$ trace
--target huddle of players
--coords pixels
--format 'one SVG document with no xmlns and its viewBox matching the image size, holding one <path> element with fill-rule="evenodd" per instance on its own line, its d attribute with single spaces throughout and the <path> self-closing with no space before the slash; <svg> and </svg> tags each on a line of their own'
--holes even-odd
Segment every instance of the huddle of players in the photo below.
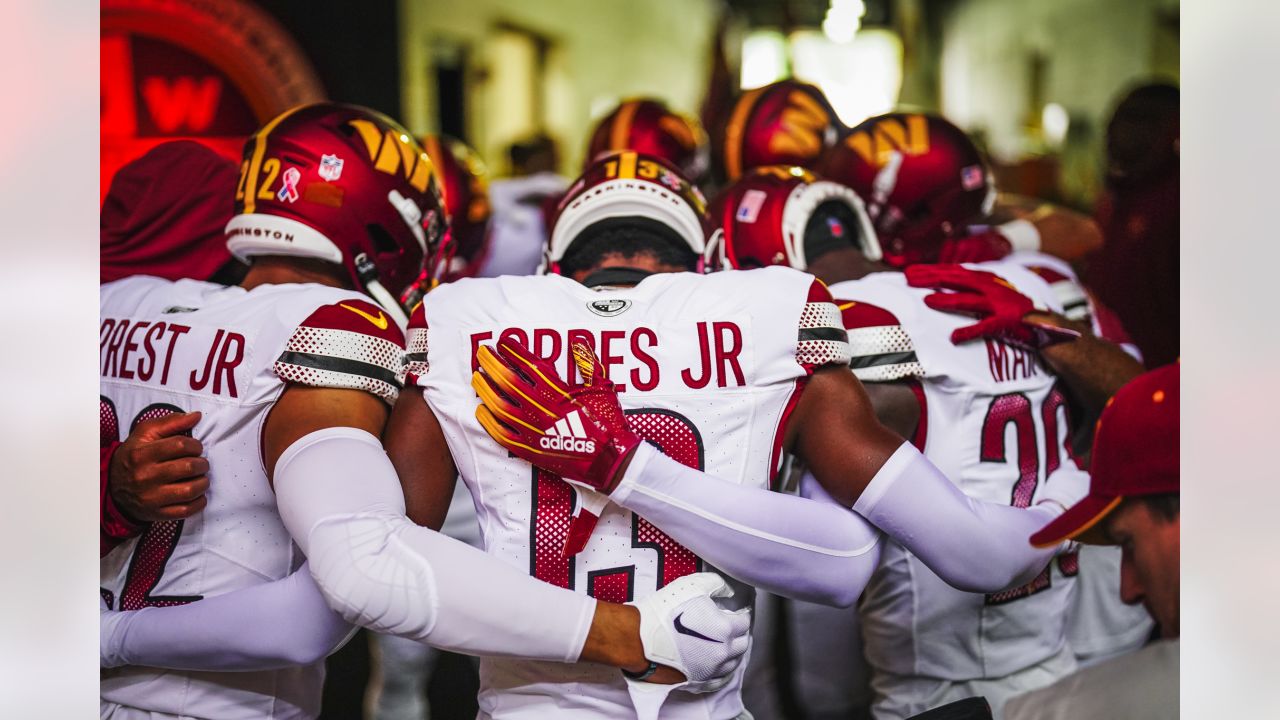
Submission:
<svg viewBox="0 0 1280 720">
<path fill-rule="evenodd" d="M 1082 397 L 1115 380 L 1076 359 L 1100 341 L 1062 313 L 1089 308 L 1064 263 L 1010 250 L 1036 236 L 1034 217 L 983 228 L 995 194 L 985 164 L 964 135 L 939 117 L 884 115 L 843 133 L 817 90 L 789 81 L 745 94 L 728 122 L 721 161 L 730 182 L 708 210 L 690 176 L 706 165 L 706 143 L 696 125 L 653 102 L 624 103 L 597 131 L 589 164 L 554 213 L 543 276 L 458 280 L 484 240 L 463 235 L 456 171 L 441 203 L 434 164 L 401 127 L 372 111 L 329 103 L 292 110 L 269 122 L 247 142 L 227 248 L 252 267 L 240 286 L 134 277 L 102 287 L 103 442 L 164 413 L 200 410 L 194 430 L 212 469 L 207 507 L 187 519 L 154 523 L 103 557 L 103 716 L 315 717 L 325 655 L 348 638 L 351 624 L 482 657 L 482 717 L 737 717 L 744 712 L 740 694 L 752 587 L 796 599 L 846 607 L 859 599 L 881 716 L 900 718 L 961 697 L 984 694 L 995 703 L 1073 670 L 1066 625 L 1076 567 L 1072 547 L 1032 548 L 1026 538 L 1082 495 L 1088 483 L 1073 454 L 1067 396 L 1050 367 L 1059 361 Z M 458 476 L 472 494 L 484 533 L 485 554 L 438 535 Z M 806 468 L 798 496 L 772 492 L 788 454 Z M 976 269 L 930 263 L 987 260 Z"/>
</svg>

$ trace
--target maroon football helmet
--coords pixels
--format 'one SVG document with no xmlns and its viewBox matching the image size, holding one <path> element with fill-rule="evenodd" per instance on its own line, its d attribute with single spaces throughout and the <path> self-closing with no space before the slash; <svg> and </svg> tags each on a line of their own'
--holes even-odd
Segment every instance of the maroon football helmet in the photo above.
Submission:
<svg viewBox="0 0 1280 720">
<path fill-rule="evenodd" d="M 608 153 L 629 150 L 661 158 L 676 167 L 689 181 L 698 182 L 708 169 L 710 151 L 707 137 L 699 121 L 692 117 L 672 111 L 661 101 L 653 99 L 632 99 L 623 102 L 612 112 L 601 120 L 592 134 L 584 163 L 584 169 L 596 159 Z"/>
<path fill-rule="evenodd" d="M 739 269 L 780 265 L 806 271 L 805 233 L 818 208 L 836 201 L 844 206 L 844 212 L 825 214 L 825 231 L 836 238 L 847 237 L 850 245 L 859 247 L 867 258 L 874 260 L 880 259 L 879 245 L 862 202 L 852 190 L 840 184 L 819 179 L 808 171 L 797 166 L 765 166 L 752 171 L 722 191 L 711 203 L 710 222 L 713 228 L 704 258 L 705 266 L 712 270 Z M 851 223 L 840 220 L 841 215 L 857 227 L 845 227 Z"/>
<path fill-rule="evenodd" d="M 491 211 L 488 193 L 487 171 L 483 162 L 474 150 L 459 140 L 447 136 L 425 135 L 420 141 L 439 174 L 444 205 L 449 219 L 449 233 L 453 246 L 441 253 L 449 267 L 443 269 L 443 279 L 447 281 L 473 276 L 487 249 Z"/>
<path fill-rule="evenodd" d="M 821 155 L 836 143 L 842 128 L 829 102 L 817 87 L 793 80 L 784 80 L 745 92 L 736 102 L 729 118 L 720 147 L 721 160 L 726 180 L 735 181 L 750 169 L 767 165 L 795 165 L 814 170 Z"/>
<path fill-rule="evenodd" d="M 544 272 L 560 273 L 560 262 L 584 231 L 598 223 L 626 218 L 638 218 L 655 226 L 675 241 L 684 243 L 701 258 L 706 248 L 704 229 L 706 214 L 706 202 L 700 191 L 673 166 L 658 157 L 627 151 L 602 157 L 591 164 L 567 191 L 557 207 L 543 268 Z"/>
<path fill-rule="evenodd" d="M 938 115 L 893 113 L 868 119 L 851 130 L 823 159 L 819 171 L 826 177 L 851 187 L 864 201 L 879 238 L 885 261 L 896 267 L 936 261 L 946 239 L 964 234 L 968 225 L 988 216 L 995 199 L 995 190 L 987 164 L 965 132 Z"/>
<path fill-rule="evenodd" d="M 320 103 L 288 110 L 267 123 L 247 141 L 236 196 L 235 215 L 226 226 L 228 250 L 242 261 L 265 255 L 308 257 L 343 265 L 356 288 L 363 289 L 395 316 L 403 315 L 393 296 L 414 281 L 447 227 L 433 162 L 403 127 L 384 115 L 360 106 Z"/>
</svg>

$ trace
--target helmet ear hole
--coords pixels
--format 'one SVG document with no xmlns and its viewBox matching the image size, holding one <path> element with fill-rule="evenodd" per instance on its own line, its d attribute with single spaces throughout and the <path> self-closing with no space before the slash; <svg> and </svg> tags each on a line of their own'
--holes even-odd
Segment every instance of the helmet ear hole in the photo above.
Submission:
<svg viewBox="0 0 1280 720">
<path fill-rule="evenodd" d="M 367 224 L 366 229 L 373 244 L 376 254 L 394 254 L 399 252 L 399 247 L 396 241 L 385 228 L 380 225 L 374 224 Z"/>
</svg>

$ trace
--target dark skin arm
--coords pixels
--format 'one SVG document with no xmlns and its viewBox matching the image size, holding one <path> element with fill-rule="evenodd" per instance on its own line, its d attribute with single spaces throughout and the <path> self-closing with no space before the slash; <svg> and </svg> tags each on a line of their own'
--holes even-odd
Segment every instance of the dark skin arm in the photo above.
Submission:
<svg viewBox="0 0 1280 720">
<path fill-rule="evenodd" d="M 830 365 L 817 370 L 810 378 L 787 428 L 785 447 L 802 459 L 826 491 L 838 502 L 851 507 L 880 468 L 903 443 L 903 438 L 880 422 L 867 392 L 847 366 Z"/>
<path fill-rule="evenodd" d="M 1094 220 L 1087 215 L 1031 197 L 1001 193 L 992 214 L 995 221 L 1005 221 L 1015 219 L 1025 219 L 1033 223 L 1040 235 L 1041 252 L 1069 261 L 1078 261 L 1101 247 L 1104 241 L 1100 228 Z"/>
<path fill-rule="evenodd" d="M 384 445 L 400 479 L 406 501 L 407 515 L 415 523 L 438 531 L 444 525 L 457 478 L 457 472 L 440 424 L 420 392 L 407 388 L 398 398 L 384 440 Z"/>
<path fill-rule="evenodd" d="M 401 481 L 406 500 L 407 515 L 415 523 L 437 530 L 443 525 L 457 478 L 457 472 L 439 423 L 420 392 L 412 389 L 400 394 L 386 431 L 384 445 Z M 648 667 L 639 635 L 639 611 L 631 606 L 599 602 L 580 659 L 584 662 L 595 662 L 636 672 L 642 671 Z M 681 674 L 669 667 L 661 667 L 647 681 L 662 684 L 676 683 L 685 680 Z"/>
<path fill-rule="evenodd" d="M 906 384 L 899 382 L 875 382 L 862 385 L 871 401 L 878 419 L 884 425 L 897 434 L 905 438 L 913 437 L 919 422 L 921 413 L 920 405 L 915 394 Z"/>
<path fill-rule="evenodd" d="M 1026 321 L 1068 328 L 1080 333 L 1080 337 L 1073 341 L 1054 344 L 1040 349 L 1041 357 L 1067 385 L 1076 399 L 1092 412 L 1100 412 L 1107 401 L 1123 385 L 1144 371 L 1143 366 L 1118 345 L 1094 335 L 1090 326 L 1055 314 L 1034 312 L 1025 316 Z"/>
</svg>

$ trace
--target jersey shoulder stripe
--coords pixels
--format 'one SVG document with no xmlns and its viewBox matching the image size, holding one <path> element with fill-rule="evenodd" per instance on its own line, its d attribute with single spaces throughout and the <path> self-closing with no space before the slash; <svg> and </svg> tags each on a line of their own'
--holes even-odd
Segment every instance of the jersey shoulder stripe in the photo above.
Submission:
<svg viewBox="0 0 1280 720">
<path fill-rule="evenodd" d="M 365 390 L 393 404 L 404 382 L 404 337 L 399 328 L 381 308 L 365 300 L 348 299 L 316 309 L 292 332 L 284 350 L 274 363 L 274 371 L 284 381 L 310 386 Z"/>
<path fill-rule="evenodd" d="M 850 364 L 855 375 L 863 382 L 884 382 L 925 376 L 925 371 L 917 356 L 915 347 L 909 335 L 892 312 L 867 302 L 838 300 L 837 304 L 843 324 L 847 331 L 850 350 Z"/>
<path fill-rule="evenodd" d="M 425 303 L 420 302 L 411 313 L 406 336 L 406 352 L 404 361 L 406 374 L 405 383 L 409 385 L 418 385 L 429 369 L 428 354 L 428 328 L 425 316 Z"/>
<path fill-rule="evenodd" d="M 849 339 L 841 320 L 839 311 L 825 285 L 815 279 L 811 284 L 800 318 L 796 354 L 796 360 L 810 375 L 818 368 L 828 364 L 844 364 L 850 360 Z"/>
</svg>

